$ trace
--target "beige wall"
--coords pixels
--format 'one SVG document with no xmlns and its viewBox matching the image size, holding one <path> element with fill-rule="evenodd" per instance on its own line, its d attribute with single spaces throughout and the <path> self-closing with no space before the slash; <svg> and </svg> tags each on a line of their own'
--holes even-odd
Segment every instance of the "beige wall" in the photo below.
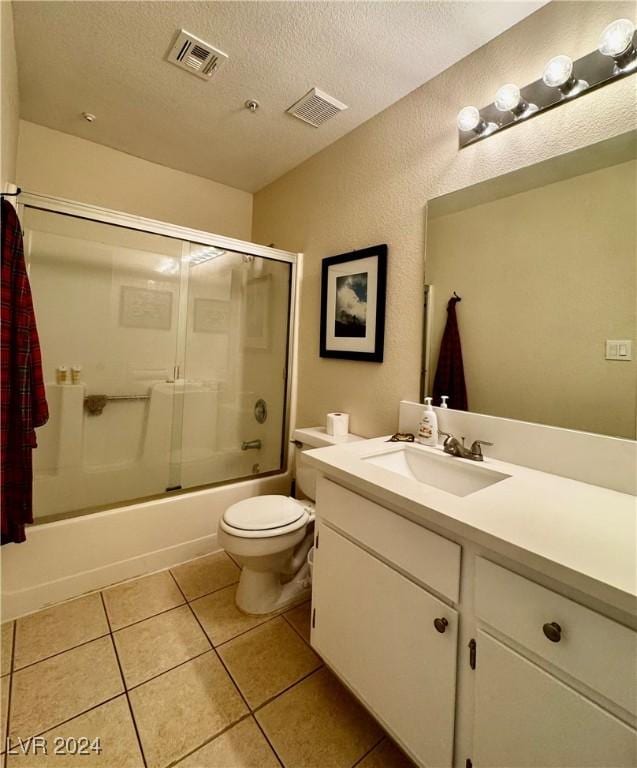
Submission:
<svg viewBox="0 0 637 768">
<path fill-rule="evenodd" d="M 635 439 L 636 356 L 631 363 L 605 360 L 605 339 L 634 339 L 637 326 L 636 267 L 637 163 L 633 160 L 429 220 L 425 272 L 433 290 L 433 324 L 430 371 L 435 371 L 449 296 L 456 290 L 463 299 L 458 310 L 470 410 L 482 413 Z"/>
<path fill-rule="evenodd" d="M 603 26 L 618 16 L 634 16 L 634 2 L 553 2 L 255 195 L 253 239 L 306 254 L 301 298 L 298 425 L 322 424 L 326 411 L 343 410 L 352 413 L 351 430 L 366 436 L 391 432 L 396 428 L 398 400 L 419 398 L 424 270 L 425 204 L 428 199 L 624 132 L 635 126 L 635 84 L 632 76 L 459 152 L 454 118 L 461 106 L 472 103 L 481 106 L 491 101 L 498 86 L 508 81 L 524 84 L 537 79 L 547 58 L 563 51 L 576 58 L 594 49 Z M 388 298 L 384 364 L 361 363 L 319 358 L 320 266 L 321 258 L 383 242 L 389 245 Z"/>
<path fill-rule="evenodd" d="M 197 229 L 246 240 L 251 240 L 252 194 L 196 176 L 155 164 L 98 144 L 21 120 L 18 153 L 17 179 L 23 190 L 57 196 Z"/>
<path fill-rule="evenodd" d="M 16 178 L 16 160 L 18 140 L 19 104 L 17 66 L 14 37 L 12 6 L 8 0 L 4 0 L 0 5 L 0 154 L 0 183 L 3 189 L 6 183 L 14 183 Z"/>
</svg>

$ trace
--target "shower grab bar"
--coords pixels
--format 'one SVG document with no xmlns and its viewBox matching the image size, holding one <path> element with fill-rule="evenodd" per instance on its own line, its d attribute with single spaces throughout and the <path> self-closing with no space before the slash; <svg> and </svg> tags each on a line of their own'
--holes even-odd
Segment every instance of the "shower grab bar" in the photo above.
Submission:
<svg viewBox="0 0 637 768">
<path fill-rule="evenodd" d="M 86 402 L 92 398 L 98 398 L 103 399 L 107 401 L 118 401 L 141 400 L 146 400 L 151 398 L 149 394 L 141 395 L 88 395 L 84 397 L 84 401 Z"/>
<path fill-rule="evenodd" d="M 113 395 L 98 394 L 94 395 L 86 395 L 84 398 L 84 406 L 90 415 L 101 415 L 108 401 L 133 401 L 150 400 L 150 394 L 126 395 Z"/>
</svg>

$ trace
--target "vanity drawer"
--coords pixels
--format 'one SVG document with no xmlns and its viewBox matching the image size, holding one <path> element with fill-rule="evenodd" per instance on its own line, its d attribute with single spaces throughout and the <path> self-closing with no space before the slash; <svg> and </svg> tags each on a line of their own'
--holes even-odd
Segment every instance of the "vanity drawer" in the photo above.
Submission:
<svg viewBox="0 0 637 768">
<path fill-rule="evenodd" d="M 317 514 L 320 519 L 331 524 L 378 555 L 387 562 L 393 564 L 415 579 L 456 603 L 459 597 L 460 564 L 461 546 L 448 540 L 357 494 L 343 488 L 321 476 L 317 485 Z"/>
<path fill-rule="evenodd" d="M 626 627 L 569 599 L 478 556 L 476 560 L 475 599 L 477 616 L 483 621 L 633 714 L 637 714 L 637 633 Z M 558 624 L 561 631 L 547 625 Z M 545 635 L 545 630 L 553 636 L 553 641 Z"/>
</svg>

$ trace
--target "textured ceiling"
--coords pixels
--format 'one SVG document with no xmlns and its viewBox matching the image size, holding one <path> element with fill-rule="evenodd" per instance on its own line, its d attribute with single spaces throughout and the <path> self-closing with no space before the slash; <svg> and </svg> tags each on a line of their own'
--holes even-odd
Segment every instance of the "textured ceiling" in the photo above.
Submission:
<svg viewBox="0 0 637 768">
<path fill-rule="evenodd" d="M 546 0 L 511 2 L 237 2 L 29 2 L 13 0 L 22 118 L 161 164 L 254 192 L 379 112 L 543 5 Z M 229 54 L 230 59 L 210 82 L 205 82 L 164 61 L 178 28 L 184 28 Z M 314 85 L 349 105 L 349 109 L 316 130 L 285 113 L 286 109 Z M 259 99 L 262 108 L 254 115 L 242 106 L 248 98 Z M 83 111 L 96 113 L 98 119 L 91 125 L 80 117 Z"/>
</svg>

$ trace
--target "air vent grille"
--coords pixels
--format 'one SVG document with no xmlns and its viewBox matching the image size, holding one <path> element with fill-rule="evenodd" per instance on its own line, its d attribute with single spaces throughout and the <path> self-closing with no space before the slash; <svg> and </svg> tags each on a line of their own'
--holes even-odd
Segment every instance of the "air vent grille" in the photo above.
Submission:
<svg viewBox="0 0 637 768">
<path fill-rule="evenodd" d="M 168 61 L 185 70 L 205 80 L 209 80 L 212 76 L 228 58 L 226 54 L 184 30 L 180 30 L 175 41 L 170 50 L 167 57 Z"/>
<path fill-rule="evenodd" d="M 320 126 L 340 112 L 348 108 L 347 106 L 333 97 L 321 91 L 317 87 L 312 89 L 286 111 L 301 120 L 315 127 Z"/>
</svg>

